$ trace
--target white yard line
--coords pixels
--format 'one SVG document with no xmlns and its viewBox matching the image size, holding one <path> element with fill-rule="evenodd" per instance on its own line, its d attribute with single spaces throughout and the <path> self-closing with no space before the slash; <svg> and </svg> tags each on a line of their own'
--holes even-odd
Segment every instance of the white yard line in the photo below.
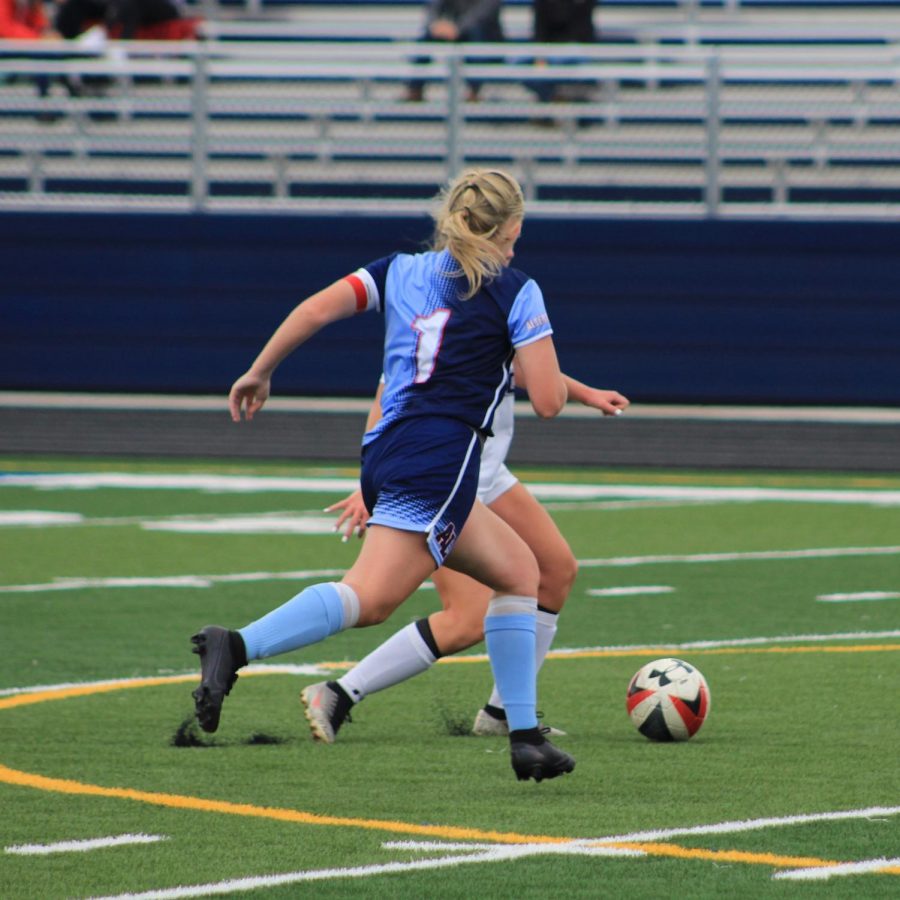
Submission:
<svg viewBox="0 0 900 900">
<path fill-rule="evenodd" d="M 90 589 L 171 588 L 189 588 L 208 589 L 218 584 L 272 581 L 300 581 L 314 579 L 342 577 L 346 571 L 342 569 L 312 569 L 280 572 L 251 572 L 216 575 L 190 575 L 145 577 L 141 576 L 96 578 L 82 577 L 58 578 L 51 582 L 21 585 L 0 585 L 0 593 L 34 593 Z"/>
<path fill-rule="evenodd" d="M 674 588 L 670 586 L 652 585 L 648 586 L 628 586 L 590 589 L 586 591 L 587 595 L 593 597 L 613 597 L 636 596 L 666 594 L 674 592 Z"/>
<path fill-rule="evenodd" d="M 127 588 L 208 588 L 220 583 L 243 583 L 278 580 L 295 581 L 339 577 L 345 573 L 342 569 L 312 569 L 277 572 L 254 572 L 217 574 L 188 574 L 156 577 L 122 576 L 100 578 L 78 577 L 57 578 L 50 582 L 27 584 L 0 585 L 0 594 L 49 592 L 86 589 Z M 674 555 L 657 555 L 578 560 L 579 567 L 629 567 L 658 564 L 705 564 L 740 561 L 785 560 L 893 555 L 900 555 L 900 546 L 873 547 L 817 548 L 794 550 L 780 550 Z"/>
<path fill-rule="evenodd" d="M 822 602 L 840 603 L 841 602 L 876 601 L 900 599 L 900 592 L 892 591 L 864 591 L 852 593 L 841 593 L 825 594 L 817 596 L 816 600 Z"/>
<path fill-rule="evenodd" d="M 273 524 L 282 525 L 288 530 L 319 528 L 325 533 L 333 530 L 337 515 L 324 516 L 322 510 L 291 510 L 235 513 L 231 514 L 205 513 L 159 516 L 107 516 L 89 517 L 78 513 L 50 510 L 0 510 L 0 527 L 22 527 L 45 528 L 74 527 L 120 527 L 137 526 L 150 530 L 197 531 L 208 530 L 234 531 L 239 528 L 248 533 L 273 531 Z"/>
<path fill-rule="evenodd" d="M 706 506 L 721 505 L 729 501 L 718 499 L 714 500 L 704 499 L 693 500 L 685 499 L 644 499 L 600 500 L 561 500 L 557 501 L 544 499 L 541 504 L 550 512 L 579 512 L 599 510 L 606 511 L 631 511 L 648 509 L 677 508 L 692 506 Z M 530 491 L 536 485 L 528 484 Z"/>
<path fill-rule="evenodd" d="M 644 644 L 575 648 L 555 648 L 548 653 L 548 658 L 562 657 L 568 655 L 590 653 L 642 651 L 651 647 L 655 650 L 699 650 L 764 646 L 768 644 L 786 644 L 825 643 L 831 641 L 862 641 L 891 639 L 900 637 L 900 629 L 875 632 L 848 632 L 825 634 L 808 634 L 742 638 L 715 640 L 701 640 L 677 643 L 663 642 L 651 645 Z M 451 660 L 455 657 L 445 657 L 440 661 Z"/>
<path fill-rule="evenodd" d="M 93 490 L 100 489 L 153 490 L 190 490 L 214 493 L 258 493 L 265 492 L 326 493 L 337 492 L 348 493 L 358 488 L 358 478 L 324 478 L 218 475 L 211 474 L 95 472 L 80 473 L 60 473 L 0 474 L 0 487 L 31 487 L 46 490 Z"/>
<path fill-rule="evenodd" d="M 678 837 L 733 834 L 776 827 L 802 825 L 811 823 L 883 818 L 900 814 L 900 806 L 881 806 L 848 810 L 731 821 L 712 824 L 634 832 L 595 839 L 600 843 L 635 843 L 663 841 Z"/>
<path fill-rule="evenodd" d="M 33 527 L 64 526 L 80 525 L 86 521 L 84 516 L 78 513 L 32 510 L 0 510 L 0 527 Z"/>
<path fill-rule="evenodd" d="M 841 547 L 782 550 L 746 551 L 689 554 L 670 554 L 584 559 L 577 560 L 580 567 L 624 567 L 657 564 L 683 563 L 688 564 L 700 564 L 745 561 L 789 560 L 862 556 L 895 555 L 900 554 L 900 546 L 878 546 L 874 547 Z"/>
<path fill-rule="evenodd" d="M 718 502 L 798 502 L 840 504 L 900 505 L 900 490 L 813 489 L 809 488 L 729 487 L 654 485 L 593 485 L 528 483 L 528 488 L 538 499 L 575 499 L 592 500 L 606 498 L 661 501 Z"/>
<path fill-rule="evenodd" d="M 138 833 L 91 839 L 62 841 L 48 844 L 30 844 L 6 846 L 5 853 L 16 855 L 48 855 L 57 853 L 76 852 L 88 852 L 93 850 L 128 845 L 153 843 L 168 839 L 164 836 Z"/>
<path fill-rule="evenodd" d="M 336 517 L 325 517 L 320 514 L 305 516 L 274 516 L 238 515 L 191 519 L 183 518 L 140 523 L 144 530 L 183 533 L 218 534 L 291 534 L 324 535 L 333 533 Z"/>
<path fill-rule="evenodd" d="M 470 848 L 452 844 L 451 849 L 462 854 L 427 859 L 354 867 L 301 871 L 264 876 L 251 877 L 220 882 L 117 895 L 92 900 L 173 900 L 179 898 L 196 897 L 253 890 L 303 882 L 336 879 L 372 877 L 385 874 L 446 868 L 475 863 L 502 862 L 539 854 L 553 854 L 577 853 L 581 855 L 623 857 L 638 857 L 646 855 L 639 851 L 616 848 L 581 848 L 564 844 L 507 845 L 499 844 L 490 845 L 474 844 Z M 437 841 L 427 848 L 433 850 L 447 850 Z M 387 849 L 394 849 L 391 845 L 386 845 Z"/>
<path fill-rule="evenodd" d="M 0 487 L 30 487 L 48 490 L 141 489 L 192 490 L 219 493 L 302 492 L 329 493 L 349 493 L 359 486 L 356 478 L 218 475 L 197 473 L 146 473 L 87 472 L 83 473 L 0 473 Z M 697 485 L 595 485 L 552 483 L 530 483 L 528 488 L 538 499 L 569 500 L 627 499 L 634 500 L 708 502 L 776 502 L 780 501 L 847 504 L 900 505 L 900 490 L 874 489 L 841 489 L 748 487 L 717 487 Z"/>
<path fill-rule="evenodd" d="M 798 869 L 773 873 L 772 878 L 778 880 L 811 880 L 822 881 L 837 877 L 881 872 L 890 869 L 900 869 L 900 857 L 891 859 L 881 858 L 840 864 L 835 866 Z"/>
</svg>

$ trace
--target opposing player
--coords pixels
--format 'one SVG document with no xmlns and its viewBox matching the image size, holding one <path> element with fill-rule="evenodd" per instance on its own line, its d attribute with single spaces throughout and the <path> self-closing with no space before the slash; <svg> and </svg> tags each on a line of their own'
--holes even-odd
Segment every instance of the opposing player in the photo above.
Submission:
<svg viewBox="0 0 900 900">
<path fill-rule="evenodd" d="M 310 645 L 346 628 L 368 626 L 385 620 L 438 566 L 445 564 L 486 584 L 493 592 L 484 621 L 485 638 L 494 676 L 507 708 L 512 766 L 519 780 L 552 778 L 573 770 L 576 761 L 544 738 L 536 720 L 534 653 L 539 568 L 533 553 L 511 527 L 476 498 L 481 448 L 511 377 L 513 357 L 529 386 L 532 406 L 543 418 L 557 415 L 566 402 L 566 388 L 559 367 L 542 293 L 532 278 L 509 266 L 522 226 L 525 199 L 517 182 L 503 171 L 475 169 L 460 175 L 443 193 L 435 221 L 435 249 L 418 255 L 395 253 L 367 265 L 301 302 L 275 331 L 249 370 L 233 384 L 228 402 L 233 421 L 254 417 L 269 397 L 272 373 L 280 362 L 326 325 L 371 309 L 385 315 L 383 417 L 363 438 L 361 489 L 371 516 L 360 554 L 341 581 L 314 585 L 239 630 L 207 625 L 191 638 L 201 659 L 201 681 L 193 693 L 199 726 L 210 733 L 218 728 L 223 700 L 234 684 L 238 670 L 248 662 Z"/>
<path fill-rule="evenodd" d="M 314 739 L 330 744 L 354 705 L 370 694 L 390 687 L 428 670 L 438 659 L 471 647 L 483 638 L 483 616 L 491 597 L 490 589 L 461 573 L 442 567 L 431 576 L 444 608 L 401 629 L 339 679 L 310 685 L 301 694 Z M 492 434 L 483 447 L 477 497 L 518 532 L 534 552 L 540 571 L 536 621 L 535 670 L 539 670 L 555 636 L 558 617 L 577 573 L 576 558 L 551 517 L 505 465 L 514 430 L 514 394 L 510 389 L 495 414 Z M 629 404 L 628 399 L 616 391 L 593 388 L 564 374 L 569 400 L 580 402 L 609 416 L 620 414 Z M 495 683 L 489 701 L 477 713 L 472 730 L 477 735 L 508 735 L 509 729 L 503 701 Z M 335 529 L 343 529 L 344 537 L 363 535 L 368 514 L 358 491 L 327 509 L 341 511 Z M 380 385 L 366 426 L 370 427 L 380 418 Z M 550 734 L 563 733 L 551 727 Z"/>
</svg>

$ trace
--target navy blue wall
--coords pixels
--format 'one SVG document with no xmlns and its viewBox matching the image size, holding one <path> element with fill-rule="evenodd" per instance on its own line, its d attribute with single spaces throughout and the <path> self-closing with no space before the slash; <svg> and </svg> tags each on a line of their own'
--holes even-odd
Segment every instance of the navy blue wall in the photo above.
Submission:
<svg viewBox="0 0 900 900">
<path fill-rule="evenodd" d="M 586 381 L 618 388 L 643 402 L 705 402 L 900 405 L 900 223 L 650 221 L 530 219 L 517 249 L 516 264 L 536 278 L 544 289 L 564 369 Z M 312 291 L 394 248 L 414 250 L 429 236 L 426 218 L 44 214 L 0 214 L 0 389 L 225 393 L 294 303 Z M 381 320 L 370 315 L 331 327 L 283 365 L 276 375 L 275 390 L 284 395 L 370 395 L 380 370 Z"/>
</svg>

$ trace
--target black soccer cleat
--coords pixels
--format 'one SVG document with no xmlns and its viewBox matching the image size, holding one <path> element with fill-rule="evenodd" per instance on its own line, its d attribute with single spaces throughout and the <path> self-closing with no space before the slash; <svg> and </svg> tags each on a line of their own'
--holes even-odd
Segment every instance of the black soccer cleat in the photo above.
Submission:
<svg viewBox="0 0 900 900">
<path fill-rule="evenodd" d="M 510 745 L 512 766 L 519 781 L 531 778 L 538 782 L 572 772 L 575 766 L 575 759 L 545 739 L 540 743 L 524 740 L 512 740 Z"/>
<path fill-rule="evenodd" d="M 191 637 L 194 652 L 201 657 L 201 683 L 192 693 L 195 703 L 195 712 L 200 728 L 209 733 L 215 732 L 218 728 L 222 705 L 237 679 L 237 669 L 246 664 L 246 656 L 241 635 L 219 626 L 206 626 Z"/>
</svg>

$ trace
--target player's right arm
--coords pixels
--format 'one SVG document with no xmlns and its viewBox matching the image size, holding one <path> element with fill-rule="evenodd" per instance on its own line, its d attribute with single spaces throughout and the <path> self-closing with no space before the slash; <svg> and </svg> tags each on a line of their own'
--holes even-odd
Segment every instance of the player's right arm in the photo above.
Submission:
<svg viewBox="0 0 900 900">
<path fill-rule="evenodd" d="M 606 389 L 595 388 L 564 374 L 563 377 L 567 386 L 569 399 L 589 407 L 597 409 L 607 416 L 619 415 L 630 406 L 630 400 L 618 391 Z"/>
<path fill-rule="evenodd" d="M 530 402 L 536 413 L 543 418 L 555 417 L 561 411 L 567 402 L 568 394 L 566 384 L 560 368 L 552 337 L 548 335 L 531 343 L 516 348 L 516 371 L 522 373 L 524 383 L 528 385 L 527 390 Z"/>
<path fill-rule="evenodd" d="M 273 334 L 248 371 L 233 384 L 229 397 L 229 408 L 233 422 L 240 422 L 242 412 L 248 421 L 263 406 L 269 396 L 272 375 L 277 366 L 291 353 L 324 327 L 331 323 L 354 315 L 358 310 L 357 291 L 349 280 L 345 278 L 336 282 L 301 302 L 287 317 Z"/>
<path fill-rule="evenodd" d="M 592 387 L 564 373 L 562 377 L 567 389 L 568 401 L 577 402 L 589 407 L 597 409 L 607 416 L 619 415 L 630 406 L 630 401 L 618 391 Z M 515 366 L 515 380 L 516 386 L 528 391 L 527 377 L 516 361 Z"/>
<path fill-rule="evenodd" d="M 515 365 L 528 387 L 529 400 L 538 417 L 549 418 L 558 415 L 565 405 L 568 397 L 566 384 L 561 371 L 552 336 L 552 329 L 546 309 L 542 292 L 535 281 L 516 271 L 510 280 L 523 279 L 511 307 L 507 320 L 511 342 L 515 350 Z"/>
</svg>

